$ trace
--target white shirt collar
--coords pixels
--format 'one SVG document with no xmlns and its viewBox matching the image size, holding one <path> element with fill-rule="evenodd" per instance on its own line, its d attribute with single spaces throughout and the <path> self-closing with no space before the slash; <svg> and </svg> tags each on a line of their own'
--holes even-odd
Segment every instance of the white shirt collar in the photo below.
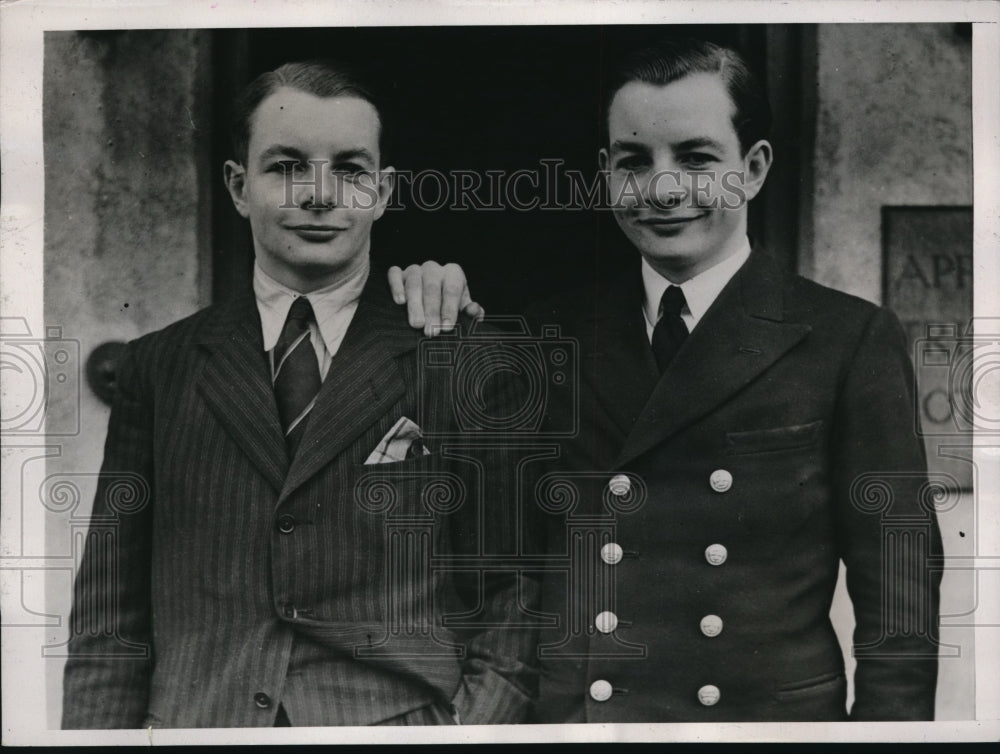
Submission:
<svg viewBox="0 0 1000 754">
<path fill-rule="evenodd" d="M 331 354 L 336 352 L 346 328 L 338 315 L 344 310 L 357 304 L 369 274 L 369 264 L 366 263 L 351 275 L 330 285 L 306 294 L 315 314 L 317 327 L 327 349 Z M 293 301 L 302 295 L 277 281 L 269 275 L 255 262 L 253 277 L 253 288 L 261 318 L 264 351 L 271 351 L 277 342 Z"/>
<path fill-rule="evenodd" d="M 725 286 L 745 262 L 751 253 L 751 247 L 748 239 L 744 236 L 740 245 L 735 252 L 712 267 L 679 285 L 685 295 L 686 305 L 681 315 L 691 332 Z M 642 263 L 642 276 L 645 293 L 645 299 L 643 307 L 650 336 L 658 317 L 659 303 L 665 291 L 672 283 L 661 275 L 643 258 Z"/>
</svg>

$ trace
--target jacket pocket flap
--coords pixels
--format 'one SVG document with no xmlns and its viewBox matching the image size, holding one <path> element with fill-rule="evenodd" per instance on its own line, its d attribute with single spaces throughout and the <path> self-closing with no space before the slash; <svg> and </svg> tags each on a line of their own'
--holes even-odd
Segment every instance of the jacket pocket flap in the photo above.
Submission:
<svg viewBox="0 0 1000 754">
<path fill-rule="evenodd" d="M 841 685 L 846 686 L 846 678 L 842 672 L 833 672 L 799 682 L 786 684 L 774 692 L 774 697 L 781 702 L 815 694 L 832 693 L 830 692 L 843 693 L 838 690 Z"/>
<path fill-rule="evenodd" d="M 823 424 L 822 419 L 811 423 L 766 429 L 726 433 L 726 454 L 736 454 L 766 452 L 811 446 L 818 441 Z"/>
</svg>

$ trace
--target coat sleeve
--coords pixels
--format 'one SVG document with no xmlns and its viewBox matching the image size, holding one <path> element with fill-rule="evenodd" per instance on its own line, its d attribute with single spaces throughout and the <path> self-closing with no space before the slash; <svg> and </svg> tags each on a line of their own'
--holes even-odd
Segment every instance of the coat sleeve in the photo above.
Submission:
<svg viewBox="0 0 1000 754">
<path fill-rule="evenodd" d="M 837 534 L 840 555 L 846 567 L 847 586 L 854 610 L 855 701 L 850 715 L 853 720 L 933 720 L 937 671 L 937 630 L 941 569 L 933 564 L 941 555 L 941 539 L 930 492 L 923 441 L 916 429 L 913 373 L 904 334 L 894 314 L 881 308 L 871 319 L 846 372 L 839 395 L 833 436 L 837 505 Z"/>
<path fill-rule="evenodd" d="M 531 615 L 537 612 L 540 588 L 537 576 L 528 570 L 483 569 L 481 573 L 467 572 L 458 585 L 470 604 L 479 604 L 482 608 L 477 627 L 471 631 L 459 686 L 451 704 L 461 724 L 499 724 L 524 722 L 537 686 L 536 649 L 538 628 L 532 625 Z M 515 557 L 525 553 L 538 552 L 539 544 L 533 540 L 539 532 L 533 515 L 534 504 L 519 494 L 518 437 L 506 438 L 500 432 L 488 438 L 488 447 L 481 451 L 480 465 L 488 474 L 479 506 L 482 520 L 474 536 L 466 524 L 464 545 L 458 542 L 456 550 L 461 551 L 473 542 L 481 543 L 483 552 Z M 485 396 L 485 414 L 508 418 L 527 402 L 526 386 L 517 381 L 504 378 L 505 369 L 496 370 L 497 379 L 488 381 Z"/>
<path fill-rule="evenodd" d="M 129 345 L 118 367 L 116 395 L 112 407 L 104 453 L 86 545 L 75 582 L 73 607 L 70 622 L 69 657 L 64 673 L 62 727 L 66 729 L 140 728 L 146 715 L 153 657 L 150 624 L 150 526 L 152 499 L 152 413 L 140 387 L 135 358 L 135 344 Z"/>
</svg>

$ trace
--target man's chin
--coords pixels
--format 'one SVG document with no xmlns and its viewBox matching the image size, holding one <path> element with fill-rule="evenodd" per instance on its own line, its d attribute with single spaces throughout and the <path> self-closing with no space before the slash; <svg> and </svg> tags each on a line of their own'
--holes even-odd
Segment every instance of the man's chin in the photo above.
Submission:
<svg viewBox="0 0 1000 754">
<path fill-rule="evenodd" d="M 676 243 L 668 245 L 661 243 L 646 243 L 639 247 L 640 253 L 652 264 L 657 262 L 673 266 L 679 265 L 683 266 L 693 263 L 698 257 L 697 249 L 691 248 L 686 244 Z"/>
<path fill-rule="evenodd" d="M 652 268 L 675 283 L 683 282 L 690 277 L 690 271 L 697 266 L 699 259 L 699 249 L 679 247 L 675 245 L 665 249 L 662 245 L 648 245 L 640 250 L 640 254 Z"/>
<path fill-rule="evenodd" d="M 298 254 L 292 259 L 286 259 L 272 277 L 301 292 L 307 292 L 328 286 L 340 280 L 344 280 L 368 268 L 367 254 L 328 254 L 317 256 L 314 248 L 312 254 Z"/>
</svg>

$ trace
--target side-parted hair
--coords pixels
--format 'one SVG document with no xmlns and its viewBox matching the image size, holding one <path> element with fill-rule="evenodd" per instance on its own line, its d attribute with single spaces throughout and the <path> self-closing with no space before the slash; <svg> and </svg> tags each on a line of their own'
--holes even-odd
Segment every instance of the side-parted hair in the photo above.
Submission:
<svg viewBox="0 0 1000 754">
<path fill-rule="evenodd" d="M 603 121 L 606 140 L 611 103 L 619 90 L 633 80 L 660 87 L 695 73 L 712 73 L 720 76 L 734 105 L 733 124 L 739 140 L 741 150 L 744 155 L 755 142 L 767 138 L 771 124 L 771 109 L 762 86 L 742 56 L 735 50 L 702 40 L 688 38 L 684 39 L 665 39 L 628 55 L 610 73 L 604 104 L 605 108 Z"/>
<path fill-rule="evenodd" d="M 265 99 L 283 86 L 319 97 L 332 97 L 345 96 L 363 99 L 373 106 L 378 114 L 379 124 L 378 142 L 383 164 L 385 160 L 384 148 L 386 129 L 383 104 L 371 86 L 350 66 L 334 61 L 322 59 L 287 63 L 275 69 L 261 74 L 243 89 L 234 102 L 231 135 L 234 158 L 242 164 L 247 162 L 252 118 L 256 110 Z"/>
</svg>

